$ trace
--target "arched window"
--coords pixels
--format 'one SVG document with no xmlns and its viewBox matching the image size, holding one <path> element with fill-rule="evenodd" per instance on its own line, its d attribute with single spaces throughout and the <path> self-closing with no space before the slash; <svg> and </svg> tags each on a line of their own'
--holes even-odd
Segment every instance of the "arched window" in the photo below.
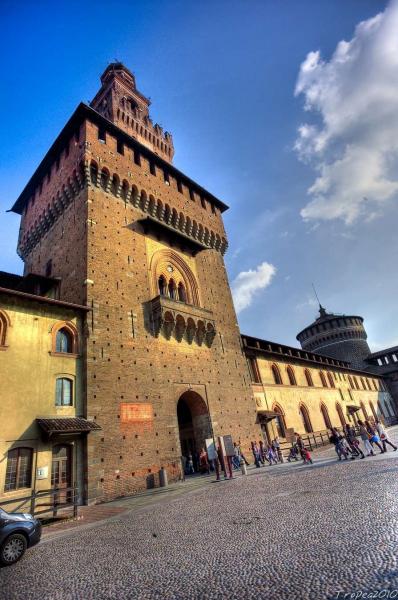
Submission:
<svg viewBox="0 0 398 600">
<path fill-rule="evenodd" d="M 160 296 L 167 296 L 167 285 L 165 277 L 163 276 L 164 275 L 160 276 L 158 281 L 159 291 Z"/>
<path fill-rule="evenodd" d="M 52 329 L 52 352 L 55 353 L 69 354 L 76 355 L 78 352 L 78 338 L 77 331 L 73 323 L 65 322 L 58 322 Z"/>
<path fill-rule="evenodd" d="M 348 379 L 350 386 L 351 389 L 354 389 L 353 381 L 350 375 L 348 375 Z"/>
<path fill-rule="evenodd" d="M 326 406 L 322 403 L 321 406 L 321 410 L 322 414 L 326 429 L 331 429 L 332 427 L 328 410 Z"/>
<path fill-rule="evenodd" d="M 277 365 L 273 364 L 271 367 L 273 377 L 275 384 L 280 385 L 283 383 L 282 380 L 280 371 Z"/>
<path fill-rule="evenodd" d="M 171 278 L 168 285 L 169 297 L 172 299 L 177 299 L 176 296 L 176 292 L 177 292 L 174 280 L 172 279 Z"/>
<path fill-rule="evenodd" d="M 374 406 L 373 402 L 370 401 L 369 403 L 373 416 L 375 420 L 378 418 L 377 413 Z"/>
<path fill-rule="evenodd" d="M 376 392 L 377 390 L 378 392 L 378 387 L 376 382 L 377 381 L 373 379 L 372 382 L 373 382 L 373 386 Z"/>
<path fill-rule="evenodd" d="M 365 406 L 363 402 L 360 403 L 360 404 L 363 415 L 365 420 L 368 420 L 368 416 Z"/>
<path fill-rule="evenodd" d="M 21 447 L 8 451 L 7 456 L 7 462 L 4 491 L 6 492 L 23 488 L 29 488 L 31 485 L 32 463 L 33 450 L 31 448 Z"/>
<path fill-rule="evenodd" d="M 282 410 L 279 405 L 275 405 L 273 409 L 274 412 L 278 414 L 278 415 L 275 419 L 275 421 L 278 437 L 283 438 L 287 437 L 286 436 L 286 425 L 284 415 Z"/>
<path fill-rule="evenodd" d="M 342 427 L 344 427 L 346 423 L 346 422 L 342 408 L 340 404 L 338 403 L 336 403 L 336 410 L 338 414 Z"/>
<path fill-rule="evenodd" d="M 381 414 L 384 417 L 382 418 L 386 418 L 385 412 L 382 404 L 381 401 L 378 401 L 377 403 L 378 409 Z"/>
<path fill-rule="evenodd" d="M 57 378 L 56 383 L 56 391 L 55 406 L 72 406 L 73 402 L 73 383 L 71 379 L 66 378 L 62 377 L 63 378 Z"/>
<path fill-rule="evenodd" d="M 362 387 L 365 391 L 367 389 L 366 386 L 365 382 L 362 376 L 360 379 L 361 381 Z"/>
<path fill-rule="evenodd" d="M 251 381 L 257 383 L 261 383 L 261 378 L 256 357 L 252 356 L 253 357 L 248 357 L 248 362 L 249 370 L 251 378 Z"/>
<path fill-rule="evenodd" d="M 358 391 L 360 389 L 359 386 L 358 381 L 355 375 L 354 377 L 353 375 L 354 385 L 355 383 L 355 387 Z"/>
<path fill-rule="evenodd" d="M 182 282 L 180 282 L 178 286 L 178 300 L 182 302 L 186 302 L 186 295 L 185 288 Z"/>
<path fill-rule="evenodd" d="M 7 314 L 2 311 L 0 311 L 0 347 L 4 347 L 6 344 L 7 332 L 9 324 L 9 320 Z"/>
<path fill-rule="evenodd" d="M 330 386 L 330 387 L 335 388 L 335 385 L 332 374 L 329 371 L 328 374 L 327 374 Z"/>
<path fill-rule="evenodd" d="M 301 416 L 305 432 L 310 434 L 313 430 L 312 425 L 310 419 L 308 410 L 306 406 L 302 404 L 299 409 L 300 416 Z"/>
<path fill-rule="evenodd" d="M 324 374 L 323 371 L 320 371 L 320 379 L 323 387 L 327 388 L 328 386 L 327 387 L 327 382 Z"/>
<path fill-rule="evenodd" d="M 67 328 L 63 328 L 58 330 L 56 334 L 56 352 L 63 353 L 72 353 L 73 349 L 73 338 L 71 333 Z"/>
<path fill-rule="evenodd" d="M 372 391 L 371 384 L 370 385 L 370 381 L 367 377 L 366 380 L 365 379 L 367 386 L 368 390 L 371 391 Z"/>
<path fill-rule="evenodd" d="M 296 379 L 293 368 L 289 365 L 286 370 L 287 372 L 288 377 L 290 385 L 295 386 L 297 385 Z"/>
<path fill-rule="evenodd" d="M 309 386 L 314 386 L 311 374 L 309 370 L 307 369 L 306 368 L 304 372 L 308 387 Z"/>
</svg>

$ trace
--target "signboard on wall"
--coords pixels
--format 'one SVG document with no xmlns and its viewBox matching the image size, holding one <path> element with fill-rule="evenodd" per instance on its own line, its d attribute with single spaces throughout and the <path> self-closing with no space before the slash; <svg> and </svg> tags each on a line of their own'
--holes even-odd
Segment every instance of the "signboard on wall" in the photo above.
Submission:
<svg viewBox="0 0 398 600">
<path fill-rule="evenodd" d="M 38 467 L 36 471 L 36 479 L 38 480 L 47 479 L 48 477 L 48 466 L 41 466 L 43 467 Z"/>
</svg>

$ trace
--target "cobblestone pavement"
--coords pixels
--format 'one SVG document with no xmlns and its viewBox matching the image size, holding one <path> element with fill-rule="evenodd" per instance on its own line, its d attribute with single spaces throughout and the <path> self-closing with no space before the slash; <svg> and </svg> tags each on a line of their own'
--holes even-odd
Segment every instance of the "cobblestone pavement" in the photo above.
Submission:
<svg viewBox="0 0 398 600">
<path fill-rule="evenodd" d="M 249 477 L 208 485 L 177 497 L 165 497 L 161 502 L 130 511 L 105 522 L 48 539 L 29 551 L 20 563 L 0 571 L 0 597 L 5 599 L 66 600 L 78 598 L 90 600 L 137 598 L 142 599 L 270 599 L 293 598 L 301 599 L 336 598 L 338 592 L 364 592 L 398 589 L 398 477 L 398 453 L 389 452 L 386 456 L 340 463 L 335 461 L 302 468 L 264 468 L 256 471 Z"/>
</svg>

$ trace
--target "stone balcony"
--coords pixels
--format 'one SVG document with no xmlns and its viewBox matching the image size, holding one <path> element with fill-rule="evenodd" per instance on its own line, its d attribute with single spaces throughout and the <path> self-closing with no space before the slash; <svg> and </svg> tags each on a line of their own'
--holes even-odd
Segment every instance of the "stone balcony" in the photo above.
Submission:
<svg viewBox="0 0 398 600">
<path fill-rule="evenodd" d="M 200 346 L 205 345 L 211 348 L 216 332 L 215 322 L 212 311 L 163 296 L 159 295 L 150 301 L 151 318 L 151 322 L 153 334 L 157 337 L 161 334 L 168 340 L 173 336 L 179 343 L 184 339 L 191 345 L 194 341 Z"/>
</svg>

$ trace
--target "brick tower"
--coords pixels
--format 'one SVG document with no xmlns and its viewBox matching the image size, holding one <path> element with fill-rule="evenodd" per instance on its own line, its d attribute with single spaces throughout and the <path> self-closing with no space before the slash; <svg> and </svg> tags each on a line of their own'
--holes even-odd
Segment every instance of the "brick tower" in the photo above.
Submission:
<svg viewBox="0 0 398 600">
<path fill-rule="evenodd" d="M 180 455 L 198 451 L 206 438 L 230 433 L 246 447 L 251 439 L 258 439 L 259 431 L 246 362 L 241 349 L 240 336 L 223 258 L 227 245 L 222 216 L 227 206 L 172 165 L 173 149 L 172 138 L 151 122 L 148 111 L 149 102 L 136 88 L 134 75 L 119 62 L 108 66 L 101 79 L 102 86 L 91 105 L 80 104 L 44 158 L 12 209 L 22 215 L 18 250 L 25 263 L 25 271 L 61 278 L 60 295 L 62 299 L 88 305 L 93 309 L 87 319 L 85 337 L 80 346 L 86 362 L 86 413 L 101 425 L 103 432 L 89 436 L 87 451 L 87 497 L 88 501 L 119 496 L 156 484 L 160 467 L 166 467 L 171 478 L 180 477 Z"/>
<path fill-rule="evenodd" d="M 296 338 L 300 343 L 303 349 L 322 354 L 334 358 L 350 362 L 352 366 L 361 369 L 366 367 L 365 359 L 370 355 L 370 349 L 367 342 L 367 334 L 363 324 L 363 318 L 359 316 L 336 315 L 328 312 L 320 305 L 319 310 L 319 317 L 310 325 L 297 334 Z"/>
</svg>

